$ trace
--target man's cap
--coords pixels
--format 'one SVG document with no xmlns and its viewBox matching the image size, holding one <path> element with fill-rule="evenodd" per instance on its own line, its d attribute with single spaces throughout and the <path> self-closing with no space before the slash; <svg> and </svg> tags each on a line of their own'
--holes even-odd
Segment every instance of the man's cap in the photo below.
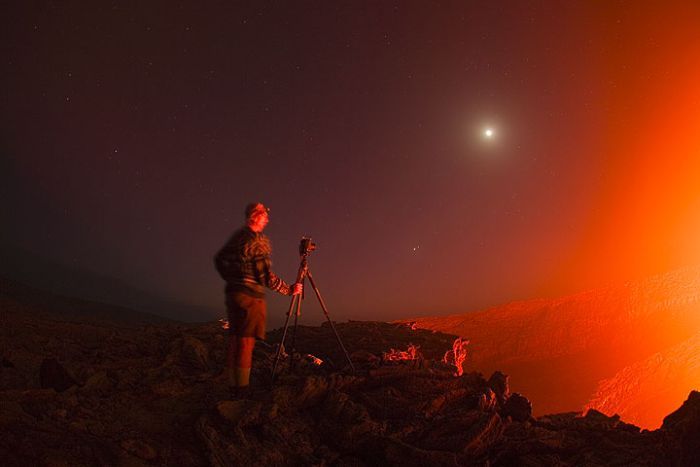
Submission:
<svg viewBox="0 0 700 467">
<path fill-rule="evenodd" d="M 254 215 L 264 213 L 269 213 L 269 208 L 265 207 L 262 203 L 258 202 L 254 202 L 246 205 L 245 213 L 246 219 L 250 219 Z"/>
</svg>

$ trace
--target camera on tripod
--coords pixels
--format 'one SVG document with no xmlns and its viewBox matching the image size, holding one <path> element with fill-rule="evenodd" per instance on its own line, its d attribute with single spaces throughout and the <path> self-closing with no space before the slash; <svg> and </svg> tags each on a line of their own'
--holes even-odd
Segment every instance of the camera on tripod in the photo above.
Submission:
<svg viewBox="0 0 700 467">
<path fill-rule="evenodd" d="M 316 249 L 316 245 L 310 237 L 302 237 L 299 246 L 299 252 L 300 256 L 307 256 Z"/>
<path fill-rule="evenodd" d="M 340 346 L 344 353 L 348 363 L 354 373 L 355 369 L 351 359 L 329 315 L 327 308 L 315 283 L 308 264 L 308 255 L 316 249 L 316 245 L 310 237 L 303 236 L 299 245 L 299 251 L 301 258 L 296 283 L 303 285 L 307 278 L 312 288 L 327 320 Z M 292 337 L 291 350 L 289 354 L 292 357 L 290 361 L 290 369 L 293 365 L 295 359 L 293 359 L 297 326 L 298 319 L 301 313 L 301 306 L 303 298 L 303 294 L 297 294 L 292 296 L 291 302 L 288 310 L 280 344 L 279 344 L 273 365 L 272 364 L 271 381 L 274 382 L 276 371 L 283 351 L 289 325 L 290 318 L 294 313 L 294 325 Z M 296 309 L 296 313 L 292 312 Z"/>
</svg>

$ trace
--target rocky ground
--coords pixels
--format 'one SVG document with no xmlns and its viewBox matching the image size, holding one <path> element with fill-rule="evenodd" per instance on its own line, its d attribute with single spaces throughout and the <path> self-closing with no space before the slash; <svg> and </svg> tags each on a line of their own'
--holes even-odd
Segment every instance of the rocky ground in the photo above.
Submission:
<svg viewBox="0 0 700 467">
<path fill-rule="evenodd" d="M 274 387 L 270 383 L 270 368 L 274 358 L 274 344 L 256 346 L 252 393 L 245 399 L 233 399 L 220 375 L 224 357 L 225 334 L 218 323 L 196 324 L 99 319 L 76 315 L 68 319 L 25 306 L 5 296 L 0 303 L 2 311 L 0 386 L 0 457 L 3 465 L 234 465 L 315 465 L 320 466 L 417 465 L 694 465 L 700 448 L 700 394 L 693 392 L 682 408 L 667 418 L 661 429 L 649 432 L 591 410 L 586 416 L 570 413 L 533 418 L 531 405 L 525 396 L 509 393 L 508 377 L 497 372 L 487 378 L 477 373 L 456 374 L 456 367 L 442 360 L 453 348 L 454 336 L 382 322 L 341 322 L 337 327 L 357 369 L 352 374 L 329 326 L 299 328 L 295 345 L 299 352 L 293 369 L 288 356 L 284 358 Z M 419 348 L 416 352 L 390 353 L 390 349 L 407 352 L 411 343 Z M 269 333 L 269 342 L 279 341 L 280 331 Z"/>
</svg>

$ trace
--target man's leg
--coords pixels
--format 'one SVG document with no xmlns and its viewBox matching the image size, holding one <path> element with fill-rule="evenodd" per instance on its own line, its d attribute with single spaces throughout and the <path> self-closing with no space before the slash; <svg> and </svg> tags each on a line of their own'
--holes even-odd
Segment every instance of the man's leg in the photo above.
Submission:
<svg viewBox="0 0 700 467">
<path fill-rule="evenodd" d="M 252 364 L 252 358 L 255 341 L 255 337 L 240 337 L 238 341 L 237 358 L 235 368 L 237 387 L 242 388 L 249 386 L 250 375 Z"/>
</svg>

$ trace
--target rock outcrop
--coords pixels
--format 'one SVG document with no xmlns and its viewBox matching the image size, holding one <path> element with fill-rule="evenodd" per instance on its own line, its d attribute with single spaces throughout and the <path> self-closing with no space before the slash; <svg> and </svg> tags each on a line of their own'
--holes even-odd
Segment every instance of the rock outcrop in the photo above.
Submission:
<svg viewBox="0 0 700 467">
<path fill-rule="evenodd" d="M 682 378 L 667 392 L 664 387 L 647 385 L 637 397 L 638 408 L 629 410 L 643 416 L 635 420 L 646 428 L 659 427 L 664 414 L 681 403 L 690 390 L 699 388 L 688 384 L 680 368 L 668 368 L 673 377 L 666 378 L 663 367 L 653 364 L 639 364 L 659 353 L 663 353 L 691 339 L 700 329 L 700 266 L 671 272 L 642 280 L 550 300 L 543 299 L 515 302 L 484 310 L 449 316 L 425 317 L 402 321 L 420 329 L 430 329 L 469 339 L 469 354 L 465 371 L 478 371 L 488 374 L 499 369 L 512 377 L 513 390 L 528 395 L 538 415 L 559 411 L 579 410 L 591 400 L 602 381 L 615 377 L 652 380 L 660 375 L 663 379 Z M 683 366 L 694 365 L 696 370 L 700 359 L 700 347 L 677 349 Z M 632 368 L 636 371 L 659 370 L 651 375 L 621 373 L 624 368 Z M 646 412 L 646 400 L 664 401 Z M 624 410 L 624 406 L 616 406 L 615 410 Z"/>
<path fill-rule="evenodd" d="M 672 461 L 678 465 L 698 465 L 700 462 L 700 392 L 692 391 L 688 398 L 679 409 L 665 417 L 660 431 L 666 434 L 668 442 L 672 447 L 668 450 L 671 457 Z"/>
<path fill-rule="evenodd" d="M 650 429 L 657 429 L 661 424 L 664 416 L 679 406 L 687 397 L 689 390 L 700 390 L 700 332 L 690 339 L 624 368 L 617 372 L 612 378 L 601 381 L 596 392 L 586 406 L 610 415 L 617 414 L 629 422 Z"/>
</svg>

